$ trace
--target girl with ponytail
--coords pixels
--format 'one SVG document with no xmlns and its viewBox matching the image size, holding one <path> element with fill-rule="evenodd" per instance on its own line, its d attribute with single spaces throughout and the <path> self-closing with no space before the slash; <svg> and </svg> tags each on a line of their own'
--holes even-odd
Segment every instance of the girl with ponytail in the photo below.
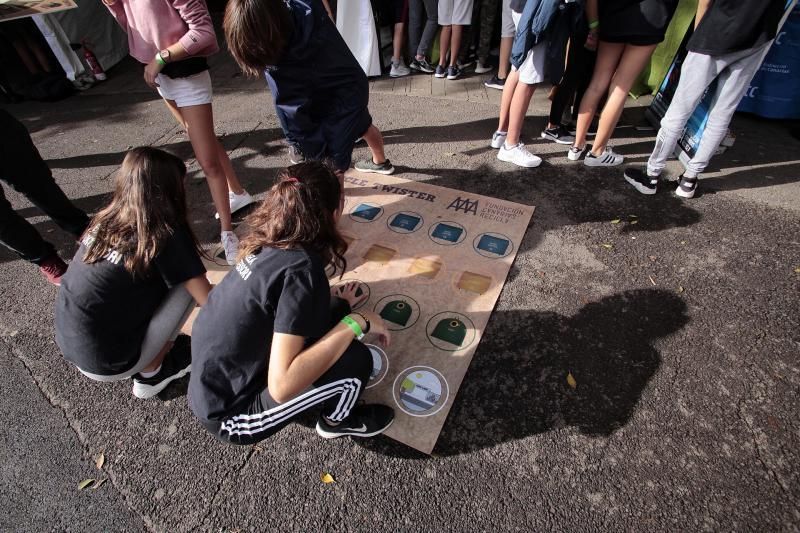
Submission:
<svg viewBox="0 0 800 533">
<path fill-rule="evenodd" d="M 205 427 L 223 441 L 238 444 L 252 444 L 276 433 L 302 412 L 321 405 L 321 413 L 315 430 L 323 439 L 344 436 L 369 437 L 383 432 L 392 423 L 394 412 L 388 405 L 355 405 L 366 386 L 372 370 L 372 357 L 367 347 L 359 341 L 366 333 L 374 334 L 385 347 L 389 342 L 389 333 L 382 319 L 373 312 L 351 310 L 366 296 L 357 294 L 357 285 L 349 284 L 332 292 L 325 271 L 330 264 L 340 275 L 347 268 L 344 256 L 347 246 L 337 229 L 342 189 L 335 173 L 320 162 L 304 162 L 285 169 L 260 206 L 246 220 L 251 232 L 241 241 L 239 262 L 213 291 L 192 328 L 193 370 L 189 388 L 189 406 Z"/>
</svg>

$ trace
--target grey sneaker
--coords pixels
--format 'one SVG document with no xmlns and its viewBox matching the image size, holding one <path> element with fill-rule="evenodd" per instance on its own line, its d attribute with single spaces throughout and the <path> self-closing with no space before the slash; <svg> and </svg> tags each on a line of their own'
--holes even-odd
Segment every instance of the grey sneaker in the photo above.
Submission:
<svg viewBox="0 0 800 533">
<path fill-rule="evenodd" d="M 455 80 L 462 76 L 462 70 L 460 67 L 451 65 L 447 68 L 446 79 L 449 80 Z"/>
<path fill-rule="evenodd" d="M 389 159 L 387 159 L 381 164 L 376 163 L 371 159 L 360 161 L 355 164 L 354 167 L 357 171 L 368 173 L 375 173 L 387 175 L 394 173 L 395 169 L 392 165 Z"/>
<path fill-rule="evenodd" d="M 390 77 L 393 78 L 408 76 L 411 72 L 410 68 L 405 65 L 401 59 L 396 64 L 393 60 L 390 72 Z"/>
<path fill-rule="evenodd" d="M 409 65 L 410 69 L 429 74 L 435 72 L 435 67 L 428 62 L 426 58 L 420 59 L 414 58 Z"/>
<path fill-rule="evenodd" d="M 442 65 L 437 65 L 434 73 L 434 77 L 439 78 L 445 78 L 447 74 L 447 69 Z"/>
</svg>

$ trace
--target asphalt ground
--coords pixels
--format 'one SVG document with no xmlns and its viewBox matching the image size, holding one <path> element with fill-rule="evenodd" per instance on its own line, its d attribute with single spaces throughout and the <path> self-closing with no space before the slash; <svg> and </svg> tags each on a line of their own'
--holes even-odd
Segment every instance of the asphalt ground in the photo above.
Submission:
<svg viewBox="0 0 800 533">
<path fill-rule="evenodd" d="M 796 531 L 800 529 L 800 400 L 800 303 L 800 168 L 797 143 L 784 124 L 739 115 L 733 123 L 737 144 L 714 162 L 694 200 L 677 199 L 665 186 L 655 197 L 644 197 L 625 184 L 620 169 L 589 169 L 566 160 L 564 148 L 538 139 L 543 123 L 543 96 L 538 94 L 525 125 L 524 139 L 545 161 L 539 169 L 524 170 L 499 162 L 487 144 L 495 125 L 497 105 L 457 99 L 400 95 L 375 84 L 370 107 L 399 176 L 537 206 L 534 218 L 433 455 L 426 456 L 388 439 L 321 441 L 309 416 L 255 447 L 232 447 L 219 443 L 196 423 L 186 405 L 186 379 L 172 386 L 156 399 L 141 402 L 130 395 L 130 383 L 91 383 L 63 361 L 53 339 L 53 304 L 56 294 L 33 266 L 0 249 L 0 373 L 2 440 L 0 448 L 0 530 L 29 531 L 306 531 L 314 529 L 361 531 L 506 531 L 735 530 Z M 110 81 L 59 103 L 7 106 L 25 122 L 64 191 L 82 208 L 94 212 L 108 197 L 111 176 L 130 146 L 159 145 L 189 160 L 191 221 L 201 240 L 211 245 L 218 237 L 210 196 L 187 141 L 155 95 L 145 89 L 134 66 L 126 62 L 110 72 Z M 260 80 L 244 80 L 221 58 L 214 69 L 216 126 L 248 191 L 262 195 L 287 160 L 269 96 Z M 617 149 L 635 163 L 645 162 L 655 133 L 634 128 L 643 123 L 643 107 L 630 104 L 614 137 Z M 6 188 L 12 202 L 66 258 L 74 255 L 75 243 L 27 201 Z M 90 478 L 107 480 L 100 488 L 78 490 L 79 481 Z M 320 474 L 329 472 L 337 482 L 322 484 Z"/>
</svg>

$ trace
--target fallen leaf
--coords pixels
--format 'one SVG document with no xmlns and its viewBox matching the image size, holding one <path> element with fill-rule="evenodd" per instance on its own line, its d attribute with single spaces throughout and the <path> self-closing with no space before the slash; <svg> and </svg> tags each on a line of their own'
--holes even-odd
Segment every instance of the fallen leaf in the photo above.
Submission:
<svg viewBox="0 0 800 533">
<path fill-rule="evenodd" d="M 322 473 L 320 477 L 321 481 L 326 484 L 330 484 L 335 482 L 335 480 L 331 474 L 329 473 Z"/>
<path fill-rule="evenodd" d="M 796 267 L 794 270 L 795 273 L 800 273 L 800 267 Z"/>
<path fill-rule="evenodd" d="M 455 153 L 451 152 L 445 152 L 444 155 L 452 157 L 456 155 Z"/>
<path fill-rule="evenodd" d="M 78 485 L 78 490 L 82 490 L 86 488 L 88 486 L 96 481 L 94 478 L 89 478 L 81 481 Z"/>
<path fill-rule="evenodd" d="M 620 223 L 621 220 L 618 218 L 611 220 L 611 224 L 616 224 Z"/>
<path fill-rule="evenodd" d="M 573 389 L 577 389 L 577 383 L 570 371 L 567 376 L 567 382 L 569 386 Z"/>
<path fill-rule="evenodd" d="M 684 288 L 681 286 L 679 286 L 677 290 L 678 293 L 682 293 L 684 292 Z"/>
<path fill-rule="evenodd" d="M 95 459 L 95 464 L 98 469 L 102 469 L 103 465 L 104 465 L 105 461 L 104 453 L 101 452 Z"/>
<path fill-rule="evenodd" d="M 650 280 L 650 281 L 655 287 L 656 283 L 653 278 L 652 276 L 648 276 Z"/>
<path fill-rule="evenodd" d="M 107 478 L 102 478 L 104 479 L 97 480 L 91 488 L 92 488 L 92 490 L 98 489 L 100 487 L 107 481 Z"/>
<path fill-rule="evenodd" d="M 638 218 L 638 216 L 633 214 L 631 214 L 630 213 L 629 218 Z"/>
<path fill-rule="evenodd" d="M 610 249 L 614 246 L 612 244 L 604 243 L 600 245 L 606 249 Z"/>
<path fill-rule="evenodd" d="M 680 244 L 684 245 L 685 243 L 686 245 L 686 241 L 680 241 Z"/>
<path fill-rule="evenodd" d="M 638 219 L 633 219 L 635 220 L 631 220 L 630 223 L 631 225 L 638 224 Z"/>
</svg>

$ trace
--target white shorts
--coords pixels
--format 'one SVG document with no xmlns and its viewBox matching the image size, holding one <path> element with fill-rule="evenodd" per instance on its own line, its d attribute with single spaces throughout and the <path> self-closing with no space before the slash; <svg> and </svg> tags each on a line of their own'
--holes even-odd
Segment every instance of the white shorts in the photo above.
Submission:
<svg viewBox="0 0 800 533">
<path fill-rule="evenodd" d="M 471 25 L 472 20 L 473 0 L 439 0 L 438 7 L 438 23 L 440 26 L 461 25 Z"/>
<path fill-rule="evenodd" d="M 511 0 L 502 0 L 501 19 L 501 38 L 513 38 L 516 33 L 516 27 L 512 15 L 512 11 L 510 5 Z"/>
<path fill-rule="evenodd" d="M 519 81 L 528 85 L 540 84 L 544 79 L 547 49 L 547 41 L 542 41 L 536 45 L 530 50 L 519 68 L 512 67 L 513 71 L 518 71 L 519 75 Z M 516 29 L 521 18 L 521 14 L 512 11 L 512 17 Z"/>
<path fill-rule="evenodd" d="M 210 104 L 212 101 L 212 87 L 209 70 L 184 78 L 180 78 L 174 79 L 160 73 L 156 78 L 156 82 L 159 86 L 157 89 L 162 98 L 175 101 L 177 108 L 197 105 Z"/>
</svg>

